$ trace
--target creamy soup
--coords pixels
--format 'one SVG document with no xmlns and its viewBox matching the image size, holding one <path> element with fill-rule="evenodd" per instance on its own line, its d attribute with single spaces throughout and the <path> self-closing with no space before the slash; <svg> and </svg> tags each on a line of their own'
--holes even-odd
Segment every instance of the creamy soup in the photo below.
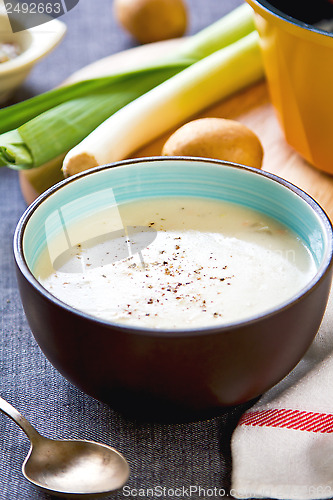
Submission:
<svg viewBox="0 0 333 500">
<path fill-rule="evenodd" d="M 108 210 L 66 229 L 50 242 L 37 264 L 34 274 L 43 286 L 62 301 L 91 315 L 113 322 L 157 328 L 179 329 L 215 325 L 243 320 L 273 308 L 289 299 L 306 285 L 316 272 L 316 266 L 308 249 L 299 238 L 288 229 L 269 217 L 241 206 L 198 198 L 161 198 L 134 202 L 117 206 L 112 215 Z"/>
</svg>

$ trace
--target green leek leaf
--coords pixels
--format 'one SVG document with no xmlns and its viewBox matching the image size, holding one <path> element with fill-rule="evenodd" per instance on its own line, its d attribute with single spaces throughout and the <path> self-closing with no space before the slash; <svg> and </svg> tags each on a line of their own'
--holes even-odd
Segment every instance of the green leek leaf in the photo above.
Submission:
<svg viewBox="0 0 333 500">
<path fill-rule="evenodd" d="M 84 81 L 61 87 L 18 104 L 0 110 L 0 165 L 18 169 L 36 168 L 69 151 L 108 118 L 131 102 L 210 54 L 233 43 L 254 31 L 253 15 L 252 9 L 245 3 L 209 27 L 184 41 L 182 45 L 161 62 L 154 62 L 147 67 L 99 78 Z"/>
<path fill-rule="evenodd" d="M 0 149 L 0 166 L 5 166 L 15 168 L 16 163 L 20 164 L 20 168 L 31 168 L 32 159 L 29 151 L 24 141 L 16 129 L 0 136 L 2 139 Z"/>
</svg>

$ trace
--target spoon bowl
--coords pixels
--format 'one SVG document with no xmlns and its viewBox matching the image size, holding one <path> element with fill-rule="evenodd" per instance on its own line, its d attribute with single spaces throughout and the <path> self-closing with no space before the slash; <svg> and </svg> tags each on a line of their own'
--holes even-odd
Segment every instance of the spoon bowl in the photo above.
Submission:
<svg viewBox="0 0 333 500">
<path fill-rule="evenodd" d="M 95 442 L 70 440 L 58 441 L 42 437 L 31 447 L 31 451 L 22 466 L 22 472 L 27 479 L 44 490 L 55 492 L 60 496 L 93 495 L 104 495 L 122 487 L 128 478 L 129 468 L 125 466 L 123 456 L 112 448 Z"/>
<path fill-rule="evenodd" d="M 15 421 L 22 429 L 30 439 L 31 445 L 29 453 L 22 466 L 22 471 L 26 479 L 43 490 L 51 494 L 68 498 L 96 496 L 106 495 L 122 487 L 129 478 L 129 466 L 123 455 L 113 448 L 103 444 L 84 440 L 58 440 L 50 439 L 40 435 L 34 427 L 14 408 L 0 397 L 0 410 Z"/>
</svg>

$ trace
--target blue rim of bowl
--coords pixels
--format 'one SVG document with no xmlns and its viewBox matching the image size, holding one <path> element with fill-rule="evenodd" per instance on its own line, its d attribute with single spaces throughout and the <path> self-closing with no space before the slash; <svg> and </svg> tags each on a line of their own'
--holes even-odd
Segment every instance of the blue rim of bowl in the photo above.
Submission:
<svg viewBox="0 0 333 500">
<path fill-rule="evenodd" d="M 281 20 L 287 21 L 289 23 L 312 32 L 327 36 L 328 37 L 333 38 L 333 33 L 325 31 L 310 24 L 301 21 L 285 13 L 272 5 L 266 0 L 250 0 L 249 3 L 252 3 L 262 8 L 269 14 L 273 14 Z"/>
<path fill-rule="evenodd" d="M 14 233 L 13 246 L 15 261 L 20 271 L 28 282 L 41 294 L 57 306 L 62 308 L 77 316 L 84 318 L 90 322 L 103 325 L 130 334 L 164 337 L 182 337 L 207 334 L 220 334 L 250 325 L 278 314 L 288 309 L 307 295 L 323 280 L 330 271 L 333 265 L 333 226 L 328 216 L 322 207 L 308 194 L 297 186 L 274 174 L 259 169 L 221 160 L 197 157 L 169 156 L 153 156 L 149 157 L 129 159 L 100 166 L 81 172 L 59 182 L 51 187 L 39 196 L 25 211 L 18 222 Z M 24 256 L 23 245 L 23 240 L 25 229 L 35 209 L 60 188 L 82 177 L 88 176 L 97 172 L 111 168 L 125 168 L 130 165 L 160 161 L 176 161 L 197 162 L 228 166 L 265 177 L 291 191 L 305 201 L 315 212 L 324 224 L 328 238 L 327 250 L 322 263 L 315 275 L 304 288 L 285 302 L 261 314 L 257 314 L 240 321 L 204 327 L 177 329 L 155 328 L 136 325 L 129 325 L 108 321 L 88 314 L 67 304 L 54 296 L 40 284 L 30 270 Z"/>
</svg>

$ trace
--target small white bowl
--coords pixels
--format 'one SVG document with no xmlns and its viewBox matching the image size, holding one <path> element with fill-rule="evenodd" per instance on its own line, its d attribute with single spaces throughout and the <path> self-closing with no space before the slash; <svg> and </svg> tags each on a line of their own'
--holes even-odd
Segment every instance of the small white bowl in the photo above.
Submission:
<svg viewBox="0 0 333 500">
<path fill-rule="evenodd" d="M 59 44 L 66 32 L 66 25 L 57 19 L 53 19 L 39 26 L 27 29 L 22 26 L 22 30 L 14 33 L 12 31 L 8 16 L 0 0 L 0 43 L 8 42 L 17 44 L 22 52 L 13 59 L 0 64 L 0 102 L 7 100 L 16 88 L 20 86 L 38 61 L 45 56 Z"/>
</svg>

